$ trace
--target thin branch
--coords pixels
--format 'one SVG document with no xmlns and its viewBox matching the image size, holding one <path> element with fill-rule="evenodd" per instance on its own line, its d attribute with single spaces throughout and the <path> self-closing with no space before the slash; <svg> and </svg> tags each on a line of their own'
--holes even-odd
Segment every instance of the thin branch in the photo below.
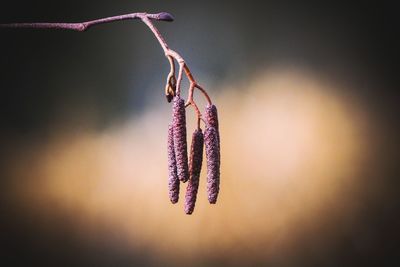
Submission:
<svg viewBox="0 0 400 267">
<path fill-rule="evenodd" d="M 200 86 L 200 85 L 196 83 L 195 87 L 201 91 L 204 95 L 209 105 L 212 105 L 212 103 L 211 99 L 205 89 Z"/>
<path fill-rule="evenodd" d="M 175 51 L 169 48 L 164 38 L 154 25 L 151 20 L 164 21 L 173 21 L 174 19 L 172 15 L 166 12 L 162 12 L 156 14 L 138 13 L 134 13 L 104 18 L 78 23 L 20 23 L 0 24 L 0 28 L 26 28 L 49 29 L 54 29 L 71 30 L 81 32 L 88 30 L 91 27 L 96 25 L 125 20 L 139 19 L 148 26 L 153 33 L 160 44 L 166 56 L 170 63 L 171 70 L 167 78 L 167 83 L 165 91 L 168 101 L 170 101 L 172 96 L 175 95 L 180 96 L 182 76 L 184 71 L 190 83 L 188 98 L 186 102 L 186 106 L 192 105 L 196 112 L 199 121 L 202 115 L 193 98 L 193 90 L 196 88 L 200 90 L 206 98 L 208 103 L 212 104 L 211 100 L 206 92 L 196 81 L 190 71 L 184 59 Z M 179 65 L 178 78 L 175 77 L 175 66 L 173 60 L 174 58 Z"/>
<path fill-rule="evenodd" d="M 0 28 L 26 28 L 49 29 L 55 29 L 72 30 L 81 32 L 85 31 L 91 27 L 99 24 L 103 24 L 112 22 L 117 21 L 137 19 L 141 19 L 144 18 L 157 20 L 162 21 L 173 21 L 173 16 L 166 12 L 162 12 L 155 14 L 137 13 L 133 13 L 122 15 L 93 20 L 85 22 L 75 23 L 20 23 L 0 24 Z"/>
<path fill-rule="evenodd" d="M 180 96 L 181 89 L 182 73 L 184 71 L 190 83 L 189 87 L 189 94 L 188 98 L 186 102 L 194 105 L 197 116 L 201 119 L 201 113 L 197 107 L 193 99 L 193 93 L 190 92 L 197 88 L 203 93 L 207 100 L 209 104 L 212 104 L 211 99 L 203 88 L 199 86 L 190 71 L 184 59 L 175 51 L 169 48 L 165 40 L 162 36 L 158 30 L 151 21 L 147 18 L 143 16 L 142 20 L 149 28 L 153 33 L 159 42 L 164 52 L 166 57 L 168 58 L 172 57 L 178 62 L 179 66 L 178 77 L 176 81 L 176 95 Z M 167 86 L 170 82 L 170 76 L 167 81 Z M 185 105 L 188 106 L 188 104 Z"/>
</svg>

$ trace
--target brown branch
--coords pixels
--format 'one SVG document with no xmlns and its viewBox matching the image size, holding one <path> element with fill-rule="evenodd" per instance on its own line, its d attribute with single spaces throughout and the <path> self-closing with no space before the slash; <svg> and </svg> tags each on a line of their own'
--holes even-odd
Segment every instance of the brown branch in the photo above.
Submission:
<svg viewBox="0 0 400 267">
<path fill-rule="evenodd" d="M 100 24 L 110 23 L 110 22 L 126 20 L 139 19 L 145 18 L 163 21 L 173 21 L 173 16 L 166 12 L 162 12 L 155 14 L 137 13 L 133 13 L 122 15 L 93 20 L 85 22 L 75 23 L 20 23 L 0 24 L 0 28 L 26 28 L 49 29 L 55 29 L 72 30 L 81 32 L 85 31 L 91 27 Z"/>
<path fill-rule="evenodd" d="M 98 19 L 79 23 L 20 23 L 0 24 L 0 28 L 25 28 L 48 29 L 52 29 L 71 30 L 81 32 L 88 30 L 92 26 L 118 21 L 135 19 L 139 19 L 148 26 L 153 33 L 160 44 L 166 56 L 170 63 L 171 69 L 167 79 L 167 83 L 165 91 L 168 101 L 170 101 L 173 95 L 179 96 L 181 91 L 181 84 L 183 73 L 184 72 L 190 82 L 188 98 L 186 102 L 186 106 L 192 105 L 196 112 L 198 119 L 201 119 L 201 113 L 193 98 L 193 90 L 196 88 L 200 90 L 206 98 L 208 103 L 212 104 L 211 100 L 206 92 L 196 81 L 190 71 L 184 59 L 175 51 L 169 48 L 164 38 L 152 22 L 152 20 L 165 21 L 173 21 L 174 19 L 172 15 L 166 12 L 163 12 L 155 14 L 139 13 L 134 13 Z M 174 58 L 179 65 L 178 78 L 175 77 L 175 66 L 173 60 Z"/>
</svg>

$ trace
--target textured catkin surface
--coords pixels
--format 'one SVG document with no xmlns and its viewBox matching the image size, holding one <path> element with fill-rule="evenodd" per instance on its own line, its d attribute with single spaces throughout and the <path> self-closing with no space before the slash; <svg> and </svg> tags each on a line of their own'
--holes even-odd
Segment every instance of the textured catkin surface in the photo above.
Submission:
<svg viewBox="0 0 400 267">
<path fill-rule="evenodd" d="M 218 114 L 217 109 L 215 105 L 213 104 L 211 105 L 207 104 L 205 111 L 205 118 L 209 126 L 215 127 L 217 131 L 218 129 L 219 131 Z"/>
<path fill-rule="evenodd" d="M 220 179 L 220 152 L 219 143 L 218 132 L 216 128 L 211 126 L 205 128 L 204 139 L 206 152 L 207 164 L 207 191 L 209 203 L 214 204 L 216 203 L 219 191 Z"/>
<path fill-rule="evenodd" d="M 192 136 L 191 150 L 190 154 L 189 167 L 189 172 L 190 176 L 186 192 L 185 201 L 185 205 L 184 209 L 186 214 L 192 214 L 194 210 L 197 197 L 197 194 L 199 185 L 199 181 L 202 164 L 203 151 L 204 139 L 203 134 L 201 129 L 196 129 Z"/>
<path fill-rule="evenodd" d="M 205 115 L 205 119 L 207 123 L 208 126 L 211 126 L 215 128 L 217 132 L 218 141 L 218 145 L 220 148 L 220 138 L 219 129 L 218 114 L 216 106 L 214 104 L 210 105 L 208 104 L 206 107 L 204 115 Z"/>
<path fill-rule="evenodd" d="M 168 141 L 167 146 L 168 158 L 168 162 L 169 180 L 168 178 L 169 195 L 170 201 L 174 204 L 178 202 L 179 198 L 179 190 L 180 182 L 177 174 L 177 170 L 176 159 L 174 150 L 173 131 L 173 126 L 171 123 L 168 128 Z"/>
<path fill-rule="evenodd" d="M 184 100 L 177 96 L 173 99 L 173 136 L 174 148 L 177 166 L 177 172 L 179 180 L 185 182 L 189 179 L 187 150 L 186 129 L 185 105 Z"/>
</svg>

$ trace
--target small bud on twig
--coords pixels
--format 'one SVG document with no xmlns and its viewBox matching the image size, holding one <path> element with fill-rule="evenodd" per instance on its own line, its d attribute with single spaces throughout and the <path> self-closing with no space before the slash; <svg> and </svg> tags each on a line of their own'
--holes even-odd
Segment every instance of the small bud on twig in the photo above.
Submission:
<svg viewBox="0 0 400 267">
<path fill-rule="evenodd" d="M 162 13 L 156 14 L 158 15 L 157 18 L 158 20 L 171 22 L 175 19 L 174 18 L 170 13 L 164 12 L 160 12 Z"/>
<path fill-rule="evenodd" d="M 209 203 L 214 204 L 216 203 L 219 191 L 220 177 L 220 149 L 219 145 L 218 132 L 216 128 L 211 126 L 207 126 L 205 130 L 204 138 L 206 151 L 207 165 L 207 190 Z"/>
<path fill-rule="evenodd" d="M 177 175 L 177 168 L 175 154 L 174 150 L 173 133 L 173 127 L 171 123 L 168 128 L 168 143 L 167 147 L 168 155 L 168 162 L 169 178 L 168 183 L 169 191 L 169 195 L 170 201 L 174 204 L 178 202 L 179 198 L 179 190 L 180 182 Z"/>
<path fill-rule="evenodd" d="M 190 177 L 187 188 L 186 192 L 185 201 L 185 214 L 192 214 L 194 210 L 197 197 L 197 194 L 199 185 L 199 181 L 202 164 L 203 150 L 204 140 L 202 130 L 199 128 L 195 130 L 192 136 L 191 150 L 189 164 L 189 169 Z"/>
<path fill-rule="evenodd" d="M 175 96 L 173 102 L 173 134 L 174 148 L 177 165 L 177 173 L 180 181 L 185 182 L 189 179 L 188 167 L 187 147 L 186 132 L 186 123 L 185 104 L 184 100 L 178 96 Z"/>
</svg>

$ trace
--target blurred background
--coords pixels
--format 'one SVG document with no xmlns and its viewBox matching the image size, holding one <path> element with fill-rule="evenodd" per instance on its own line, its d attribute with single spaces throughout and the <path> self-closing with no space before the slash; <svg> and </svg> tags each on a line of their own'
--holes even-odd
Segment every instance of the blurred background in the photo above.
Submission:
<svg viewBox="0 0 400 267">
<path fill-rule="evenodd" d="M 391 3 L 307 3 L 279 1 L 246 2 L 222 1 L 44 1 L 2 2 L 0 23 L 21 22 L 77 22 L 126 13 L 167 11 L 175 15 L 175 22 L 156 22 L 170 46 L 184 57 L 196 78 L 207 90 L 219 109 L 222 153 L 221 186 L 220 197 L 217 205 L 209 205 L 206 197 L 204 167 L 195 212 L 190 216 L 184 215 L 182 202 L 186 185 L 181 187 L 181 200 L 176 206 L 169 203 L 167 187 L 166 135 L 171 106 L 165 101 L 164 88 L 169 66 L 157 41 L 145 25 L 139 21 L 117 22 L 92 28 L 84 33 L 48 30 L 1 30 L 0 99 L 0 254 L 5 266 L 382 266 L 398 266 L 399 211 L 398 89 L 398 13 Z M 196 120 L 192 109 L 187 109 L 188 137 L 192 133 Z M 206 102 L 199 93 L 194 97 L 203 108 Z"/>
</svg>

